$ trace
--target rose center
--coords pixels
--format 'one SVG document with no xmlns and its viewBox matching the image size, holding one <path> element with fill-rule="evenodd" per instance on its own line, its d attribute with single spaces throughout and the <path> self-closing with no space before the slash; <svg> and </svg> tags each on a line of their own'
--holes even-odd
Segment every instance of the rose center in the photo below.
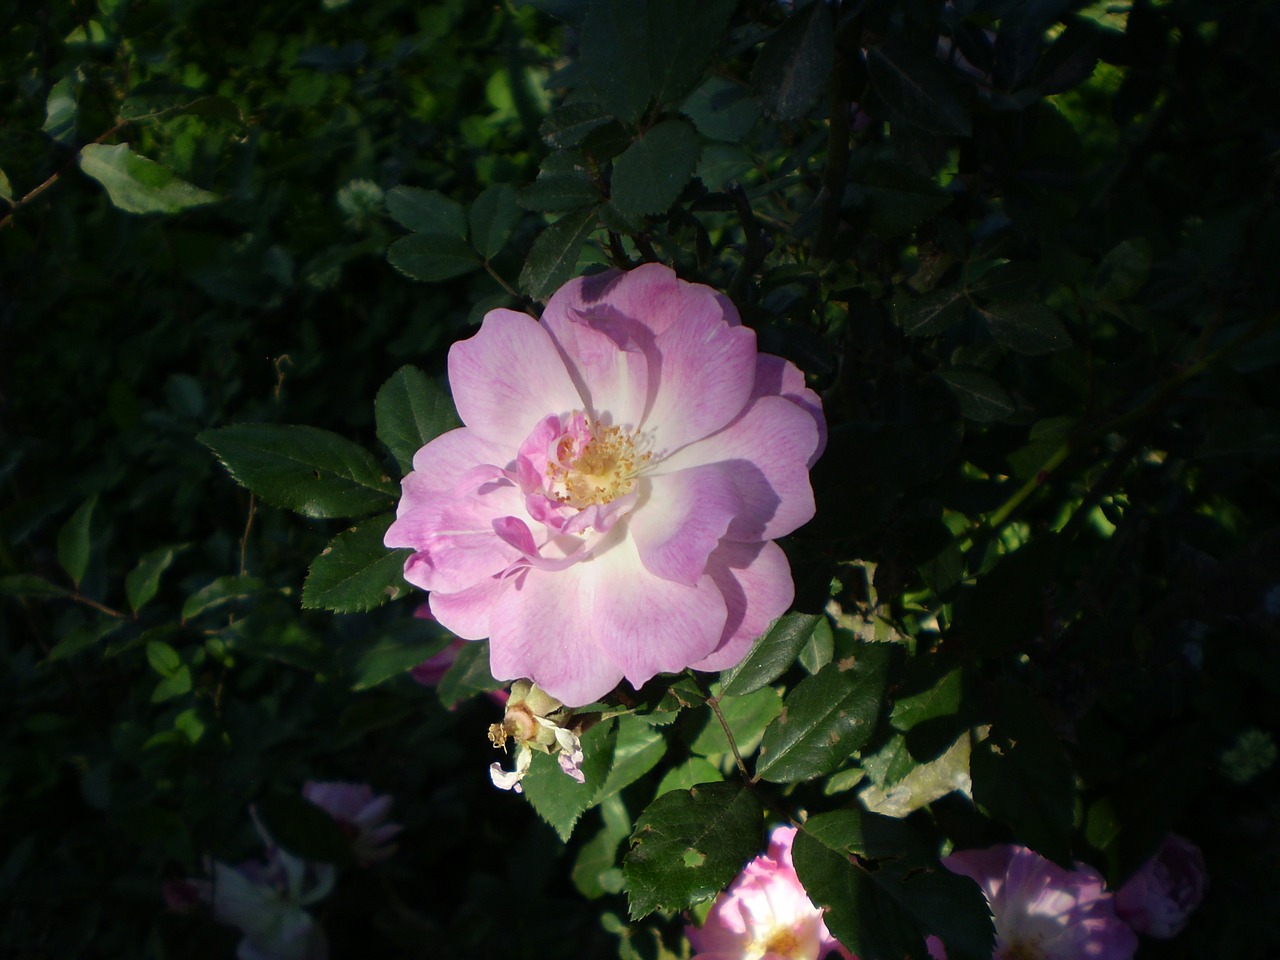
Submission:
<svg viewBox="0 0 1280 960">
<path fill-rule="evenodd" d="M 608 503 L 632 491 L 639 473 L 650 458 L 650 453 L 638 450 L 637 436 L 617 426 L 606 426 L 597 420 L 588 426 L 582 414 L 574 414 L 567 429 L 556 442 L 552 457 L 548 458 L 546 473 L 549 489 L 556 500 L 579 509 L 592 505 Z"/>
<path fill-rule="evenodd" d="M 784 927 L 780 927 L 771 933 L 764 944 L 764 953 L 773 954 L 783 957 L 792 958 L 796 956 L 796 952 L 799 945 L 798 939 L 794 931 Z"/>
</svg>

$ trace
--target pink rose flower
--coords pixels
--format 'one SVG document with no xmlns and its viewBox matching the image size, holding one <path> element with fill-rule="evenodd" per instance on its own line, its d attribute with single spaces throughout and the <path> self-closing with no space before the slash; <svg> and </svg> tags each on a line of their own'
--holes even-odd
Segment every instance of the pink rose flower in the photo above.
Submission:
<svg viewBox="0 0 1280 960">
<path fill-rule="evenodd" d="M 1117 916 L 1114 903 L 1102 877 L 1086 865 L 1077 863 L 1075 870 L 1066 870 L 1024 847 L 1005 845 L 982 850 L 961 850 L 942 860 L 947 869 L 975 880 L 982 889 L 993 914 L 996 937 L 993 960 L 1130 960 L 1137 949 L 1137 939 L 1132 930 Z"/>
<path fill-rule="evenodd" d="M 403 829 L 401 825 L 386 822 L 393 802 L 392 796 L 375 795 L 369 785 L 338 782 L 308 782 L 303 786 L 303 797 L 326 811 L 350 839 L 352 852 L 358 864 L 365 866 L 387 859 L 395 853 L 397 847 L 389 841 Z"/>
<path fill-rule="evenodd" d="M 624 678 L 636 687 L 662 672 L 724 669 L 737 663 L 768 624 L 790 606 L 794 590 L 786 557 L 772 540 L 796 529 L 815 513 L 808 471 L 826 442 L 820 403 L 797 368 L 780 358 L 757 353 L 755 336 L 726 298 L 705 286 L 683 282 L 666 266 L 649 264 L 628 272 L 612 271 L 572 281 L 553 295 L 540 321 L 508 309 L 490 311 L 476 335 L 451 347 L 448 364 L 454 400 L 464 426 L 436 438 L 417 452 L 385 544 L 415 550 L 405 565 L 405 579 L 429 591 L 430 610 L 440 623 L 464 639 L 490 638 L 490 670 L 497 680 L 529 679 L 568 706 L 581 706 L 602 697 Z"/>
<path fill-rule="evenodd" d="M 1116 891 L 1115 902 L 1117 914 L 1139 934 L 1161 939 L 1173 938 L 1184 928 L 1190 916 L 1202 901 L 1206 883 L 1206 873 L 1203 855 L 1197 846 L 1181 836 L 1171 834 L 1166 836 L 1159 850 Z"/>
<path fill-rule="evenodd" d="M 833 952 L 849 960 L 853 957 L 829 932 L 823 920 L 823 911 L 811 902 L 794 869 L 791 850 L 797 830 L 793 827 L 777 827 L 772 832 L 767 853 L 752 859 L 727 890 L 718 896 L 701 928 L 687 927 L 686 934 L 695 952 L 692 960 L 816 960 Z"/>
</svg>

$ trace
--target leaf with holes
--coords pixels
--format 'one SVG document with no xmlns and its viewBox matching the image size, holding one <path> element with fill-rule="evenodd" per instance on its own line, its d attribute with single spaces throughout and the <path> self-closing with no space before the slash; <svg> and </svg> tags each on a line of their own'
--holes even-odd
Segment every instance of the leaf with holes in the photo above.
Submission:
<svg viewBox="0 0 1280 960">
<path fill-rule="evenodd" d="M 403 595 L 410 589 L 403 577 L 403 564 L 412 550 L 390 550 L 382 543 L 385 533 L 394 517 L 388 513 L 365 521 L 334 537 L 322 553 L 312 562 L 303 587 L 302 607 L 312 609 L 325 609 L 338 613 L 366 612 Z"/>
</svg>

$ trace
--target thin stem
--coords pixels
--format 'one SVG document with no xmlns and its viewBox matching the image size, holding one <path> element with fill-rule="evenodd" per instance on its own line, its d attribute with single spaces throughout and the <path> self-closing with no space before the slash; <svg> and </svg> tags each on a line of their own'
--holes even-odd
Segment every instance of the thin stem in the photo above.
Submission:
<svg viewBox="0 0 1280 960">
<path fill-rule="evenodd" d="M 492 266 L 488 260 L 485 260 L 483 265 L 486 271 L 504 290 L 507 294 L 517 301 L 521 300 L 521 296 Z"/>
<path fill-rule="evenodd" d="M 719 697 L 711 696 L 706 698 L 706 704 L 712 711 L 721 726 L 729 745 L 737 766 L 744 779 L 749 783 L 755 784 L 756 779 L 748 772 L 731 730 L 719 706 Z"/>
<path fill-rule="evenodd" d="M 80 153 L 79 148 L 72 158 L 40 184 L 14 203 L 0 220 L 0 229 L 4 228 L 12 219 L 16 212 L 27 205 L 48 189 L 55 183 L 70 169 L 75 166 Z M 93 144 L 101 143 L 118 132 L 133 121 L 128 120 L 119 122 L 93 140 Z"/>
<path fill-rule="evenodd" d="M 131 619 L 129 615 L 84 596 L 77 592 L 71 594 L 71 598 L 75 601 L 114 618 L 122 620 L 126 620 Z"/>
</svg>

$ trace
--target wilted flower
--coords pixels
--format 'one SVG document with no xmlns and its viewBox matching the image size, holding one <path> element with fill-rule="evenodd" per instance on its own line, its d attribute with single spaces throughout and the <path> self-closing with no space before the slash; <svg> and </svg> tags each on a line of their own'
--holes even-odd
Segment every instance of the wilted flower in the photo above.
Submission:
<svg viewBox="0 0 1280 960">
<path fill-rule="evenodd" d="M 1115 892 L 1116 913 L 1139 934 L 1164 939 L 1175 937 L 1185 926 L 1190 915 L 1202 902 L 1206 881 L 1206 873 L 1203 855 L 1197 846 L 1181 836 L 1171 834 L 1166 837 L 1157 852 Z"/>
<path fill-rule="evenodd" d="M 578 734 L 567 725 L 575 718 L 560 702 L 527 680 L 520 680 L 513 684 L 502 722 L 493 724 L 489 727 L 489 738 L 494 747 L 505 749 L 509 740 L 517 743 L 515 771 L 505 771 L 499 763 L 490 764 L 490 773 L 493 783 L 500 788 L 523 792 L 520 782 L 527 772 L 532 760 L 532 749 L 555 755 L 563 772 L 581 784 L 586 780 L 580 766 L 584 758 Z"/>
<path fill-rule="evenodd" d="M 211 906 L 216 920 L 239 929 L 243 935 L 236 954 L 239 960 L 327 960 L 328 948 L 323 930 L 304 908 L 328 895 L 334 883 L 335 871 L 331 865 L 307 863 L 277 847 L 255 816 L 254 823 L 267 848 L 266 862 L 249 862 L 233 867 L 214 860 L 210 865 L 211 880 L 194 879 L 166 884 L 166 901 L 184 904 L 192 892 L 201 901 Z"/>
<path fill-rule="evenodd" d="M 771 834 L 768 851 L 749 862 L 730 887 L 718 896 L 701 928 L 687 926 L 686 933 L 695 952 L 693 960 L 816 960 L 833 952 L 850 959 L 850 952 L 829 934 L 823 918 L 823 911 L 811 902 L 794 869 L 791 850 L 797 830 L 793 827 L 777 827 Z"/>
<path fill-rule="evenodd" d="M 951 854 L 942 861 L 951 871 L 975 879 L 985 895 L 993 914 L 996 937 L 993 960 L 1129 960 L 1137 949 L 1137 940 L 1132 930 L 1117 916 L 1112 895 L 1106 891 L 1104 878 L 1082 863 L 1073 870 L 1064 869 L 1023 846 L 1002 845 L 983 850 L 964 850 Z"/>
<path fill-rule="evenodd" d="M 303 797 L 326 811 L 349 838 L 353 855 L 359 864 L 367 865 L 387 859 L 395 853 L 397 847 L 389 841 L 403 829 L 399 824 L 385 822 L 394 800 L 389 795 L 375 795 L 369 785 L 338 782 L 309 782 L 303 786 Z"/>
<path fill-rule="evenodd" d="M 624 678 L 637 687 L 657 674 L 692 667 L 716 671 L 737 663 L 769 622 L 789 607 L 794 590 L 786 557 L 772 541 L 806 523 L 815 510 L 807 473 L 825 442 L 820 403 L 793 364 L 757 352 L 754 332 L 742 326 L 731 302 L 708 287 L 681 282 L 669 268 L 652 263 L 627 273 L 612 271 L 572 281 L 553 296 L 540 320 L 509 310 L 490 311 L 476 335 L 449 350 L 449 377 L 462 426 L 418 450 L 385 543 L 415 550 L 405 565 L 405 579 L 429 591 L 431 611 L 443 625 L 465 639 L 491 638 L 490 670 L 497 679 L 529 678 L 565 704 L 581 706 L 605 695 Z"/>
</svg>

